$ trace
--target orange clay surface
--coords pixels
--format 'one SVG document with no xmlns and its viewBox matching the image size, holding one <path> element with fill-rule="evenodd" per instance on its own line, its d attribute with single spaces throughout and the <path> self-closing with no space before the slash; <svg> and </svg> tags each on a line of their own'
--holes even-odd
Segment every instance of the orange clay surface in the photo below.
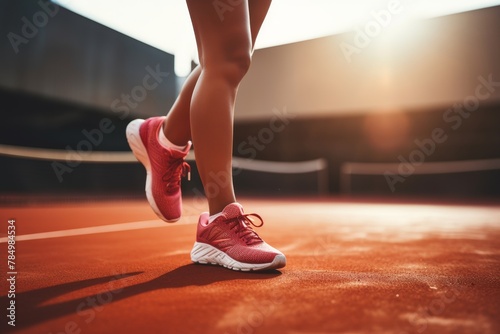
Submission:
<svg viewBox="0 0 500 334">
<path fill-rule="evenodd" d="M 198 214 L 206 208 L 204 203 L 187 198 L 184 205 L 184 216 L 177 224 L 160 223 L 145 200 L 111 201 L 0 207 L 0 240 L 1 268 L 0 301 L 1 317 L 0 332 L 35 333 L 275 333 L 305 334 L 340 333 L 500 333 L 500 206 L 411 204 L 352 201 L 329 199 L 279 199 L 259 200 L 240 199 L 247 213 L 257 212 L 266 222 L 258 231 L 265 240 L 286 254 L 288 265 L 281 270 L 261 273 L 241 273 L 218 267 L 191 264 L 189 254 L 194 238 Z M 8 279 L 6 234 L 8 218 L 16 218 L 16 240 L 15 327 L 8 326 Z"/>
</svg>

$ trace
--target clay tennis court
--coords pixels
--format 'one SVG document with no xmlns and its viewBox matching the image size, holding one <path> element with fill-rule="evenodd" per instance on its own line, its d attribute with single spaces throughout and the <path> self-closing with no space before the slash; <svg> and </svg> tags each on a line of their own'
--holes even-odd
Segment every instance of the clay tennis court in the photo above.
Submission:
<svg viewBox="0 0 500 334">
<path fill-rule="evenodd" d="M 339 200 L 334 198 L 270 199 L 240 198 L 248 213 L 258 209 L 266 223 L 258 232 L 268 241 L 287 255 L 287 266 L 279 271 L 244 273 L 213 266 L 191 264 L 189 256 L 201 203 L 189 198 L 184 203 L 184 216 L 178 223 L 168 224 L 157 219 L 145 200 L 45 203 L 1 207 L 2 221 L 15 217 L 17 234 L 16 333 L 407 333 L 498 333 L 500 329 L 500 207 L 493 205 L 462 205 Z M 5 313 L 7 285 L 2 279 L 1 305 Z M 1 253 L 6 254 L 5 234 L 2 230 Z M 6 326 L 5 314 L 1 326 L 11 332 L 14 327 Z"/>
</svg>

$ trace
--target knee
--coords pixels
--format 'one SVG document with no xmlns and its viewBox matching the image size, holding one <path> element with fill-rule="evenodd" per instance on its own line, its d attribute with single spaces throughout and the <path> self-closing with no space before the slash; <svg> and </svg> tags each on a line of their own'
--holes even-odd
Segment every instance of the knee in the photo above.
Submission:
<svg viewBox="0 0 500 334">
<path fill-rule="evenodd" d="M 245 75 L 248 71 L 250 67 L 252 58 L 251 59 L 251 54 L 250 50 L 246 50 L 233 55 L 228 59 L 226 65 L 232 73 L 236 79 L 242 80 Z"/>
<path fill-rule="evenodd" d="M 222 59 L 214 60 L 216 61 L 207 62 L 204 67 L 204 70 L 214 72 L 219 76 L 230 83 L 234 85 L 238 85 L 241 81 L 250 68 L 251 62 L 251 54 L 250 50 L 239 50 L 230 54 L 225 55 Z"/>
</svg>

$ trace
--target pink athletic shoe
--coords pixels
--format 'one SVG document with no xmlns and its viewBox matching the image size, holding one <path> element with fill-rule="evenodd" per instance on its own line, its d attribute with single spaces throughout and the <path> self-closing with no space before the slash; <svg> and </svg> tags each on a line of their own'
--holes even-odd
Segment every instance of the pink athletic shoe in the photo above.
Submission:
<svg viewBox="0 0 500 334">
<path fill-rule="evenodd" d="M 165 148 L 159 143 L 158 136 L 162 126 L 163 121 L 165 117 L 154 117 L 146 120 L 137 119 L 129 123 L 126 130 L 126 134 L 128 142 L 135 156 L 144 166 L 147 172 L 145 191 L 149 203 L 155 213 L 163 220 L 167 222 L 174 222 L 180 219 L 182 210 L 182 204 L 180 182 L 182 176 L 190 176 L 190 165 L 184 160 L 188 153 L 191 146 L 191 142 L 189 142 L 185 150 L 181 151 Z"/>
<path fill-rule="evenodd" d="M 260 238 L 251 226 L 259 227 L 263 225 L 263 220 L 258 214 L 244 214 L 242 206 L 237 203 L 232 203 L 225 207 L 221 215 L 215 219 L 212 223 L 208 224 L 209 214 L 206 212 L 200 216 L 197 229 L 197 238 L 191 253 L 191 258 L 193 262 L 204 264 L 214 264 L 223 266 L 230 269 L 246 271 L 257 270 L 264 270 L 281 268 L 286 265 L 286 258 L 282 253 L 269 245 Z M 255 225 L 250 218 L 252 215 L 260 220 L 260 225 Z"/>
</svg>

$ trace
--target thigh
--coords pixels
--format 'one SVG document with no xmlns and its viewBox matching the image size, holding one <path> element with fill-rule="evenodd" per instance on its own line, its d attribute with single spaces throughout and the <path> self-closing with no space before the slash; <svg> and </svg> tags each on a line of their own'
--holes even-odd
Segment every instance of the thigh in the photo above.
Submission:
<svg viewBox="0 0 500 334">
<path fill-rule="evenodd" d="M 249 11 L 250 21 L 251 34 L 252 44 L 252 51 L 256 43 L 255 42 L 263 22 L 266 16 L 268 11 L 271 4 L 271 0 L 248 0 Z"/>
<path fill-rule="evenodd" d="M 187 4 L 195 33 L 200 61 L 203 68 L 208 64 L 216 65 L 235 58 L 244 57 L 249 57 L 252 47 L 252 40 L 249 11 L 248 0 L 232 1 L 233 5 L 228 4 L 231 2 L 221 1 L 197 0 L 187 0 Z"/>
</svg>

